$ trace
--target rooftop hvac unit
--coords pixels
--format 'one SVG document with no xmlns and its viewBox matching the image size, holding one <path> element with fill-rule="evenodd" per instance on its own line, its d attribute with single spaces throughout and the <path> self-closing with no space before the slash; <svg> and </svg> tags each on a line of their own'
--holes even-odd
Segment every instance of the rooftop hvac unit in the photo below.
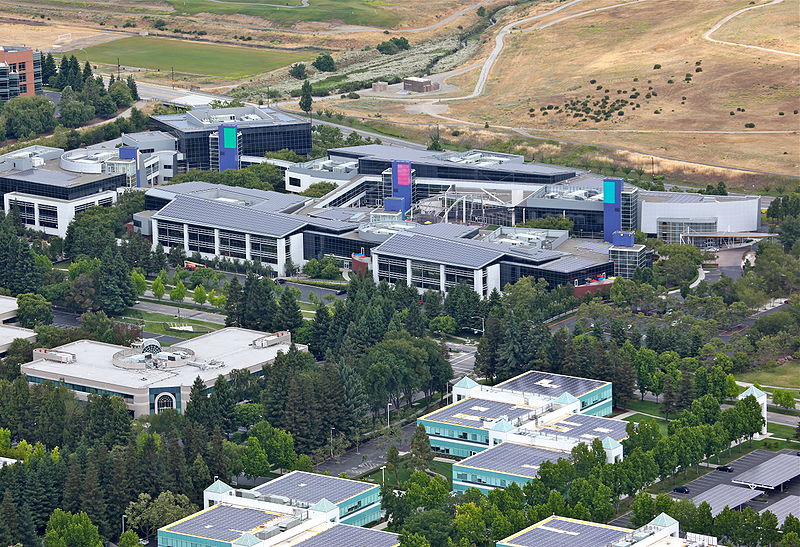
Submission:
<svg viewBox="0 0 800 547">
<path fill-rule="evenodd" d="M 282 530 L 277 526 L 273 525 L 255 533 L 256 537 L 262 540 L 266 540 L 280 534 Z"/>
</svg>

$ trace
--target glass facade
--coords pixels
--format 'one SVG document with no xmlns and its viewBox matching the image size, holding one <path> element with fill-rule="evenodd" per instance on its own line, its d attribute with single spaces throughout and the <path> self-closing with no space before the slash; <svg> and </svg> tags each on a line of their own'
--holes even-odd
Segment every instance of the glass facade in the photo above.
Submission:
<svg viewBox="0 0 800 547">
<path fill-rule="evenodd" d="M 320 259 L 326 256 L 333 256 L 342 259 L 349 260 L 353 254 L 367 254 L 371 248 L 375 247 L 378 243 L 355 240 L 333 235 L 304 231 L 303 236 L 303 256 L 305 260 L 309 260 L 313 258 Z"/>
<path fill-rule="evenodd" d="M 165 247 L 184 247 L 184 231 L 183 224 L 161 220 L 157 220 L 158 234 L 158 243 Z"/>
<path fill-rule="evenodd" d="M 214 228 L 208 228 L 190 224 L 188 227 L 188 251 L 210 254 L 216 254 Z"/>
<path fill-rule="evenodd" d="M 441 269 L 439 264 L 412 260 L 411 263 L 411 284 L 420 288 L 438 290 L 441 288 Z"/>
<path fill-rule="evenodd" d="M 612 275 L 615 266 L 610 262 L 599 264 L 569 272 L 552 271 L 533 266 L 515 263 L 501 262 L 500 267 L 500 284 L 501 288 L 510 283 L 515 283 L 523 277 L 532 277 L 536 279 L 544 279 L 548 284 L 549 288 L 576 284 L 581 285 L 585 284 L 587 280 L 601 274 Z"/>
<path fill-rule="evenodd" d="M 534 207 L 516 207 L 516 222 L 521 223 L 530 220 L 555 216 L 565 216 L 574 222 L 574 233 L 577 237 L 598 238 L 602 238 L 604 231 L 604 214 L 602 210 L 588 210 Z M 563 204 L 562 200 L 559 204 Z"/>
<path fill-rule="evenodd" d="M 0 176 L 0 197 L 9 192 L 17 192 L 37 196 L 54 198 L 69 201 L 94 194 L 109 190 L 114 190 L 118 187 L 126 186 L 126 177 L 122 175 L 111 175 L 92 181 L 81 184 L 66 186 L 36 182 L 15 177 L 15 175 Z M 40 170 L 46 174 L 48 170 Z"/>
<path fill-rule="evenodd" d="M 634 271 L 637 267 L 647 267 L 647 249 L 613 247 L 609 249 L 609 258 L 614 264 L 614 275 L 622 277 L 626 279 L 632 279 Z"/>
<path fill-rule="evenodd" d="M 378 277 L 379 281 L 386 281 L 390 283 L 394 283 L 398 280 L 406 281 L 407 277 L 407 263 L 406 259 L 391 258 L 382 255 L 378 255 Z"/>
<path fill-rule="evenodd" d="M 252 235 L 250 239 L 251 243 L 251 256 L 252 260 L 256 260 L 265 263 L 276 265 L 278 262 L 277 239 L 268 237 Z"/>
<path fill-rule="evenodd" d="M 445 164 L 427 163 L 423 162 L 412 162 L 412 167 L 416 172 L 416 177 L 446 180 L 460 180 L 551 184 L 571 178 L 576 174 L 572 172 L 547 174 L 532 172 L 505 170 L 500 165 L 496 168 L 482 168 L 474 165 L 464 164 Z M 380 175 L 387 169 L 391 169 L 391 160 L 369 157 L 358 159 L 360 174 Z M 347 156 L 338 151 L 336 155 Z"/>
<path fill-rule="evenodd" d="M 695 219 L 675 219 L 659 218 L 657 221 L 657 238 L 662 240 L 670 244 L 676 244 L 681 243 L 681 234 L 694 232 L 707 233 L 717 231 L 717 221 L 715 218 Z"/>
<path fill-rule="evenodd" d="M 639 229 L 639 212 L 638 199 L 639 191 L 637 187 L 630 190 L 624 188 L 621 194 L 621 230 L 626 231 L 634 231 Z"/>
<path fill-rule="evenodd" d="M 220 230 L 219 234 L 220 240 L 220 253 L 222 256 L 226 256 L 243 259 L 246 258 L 246 235 L 242 233 Z"/>
</svg>

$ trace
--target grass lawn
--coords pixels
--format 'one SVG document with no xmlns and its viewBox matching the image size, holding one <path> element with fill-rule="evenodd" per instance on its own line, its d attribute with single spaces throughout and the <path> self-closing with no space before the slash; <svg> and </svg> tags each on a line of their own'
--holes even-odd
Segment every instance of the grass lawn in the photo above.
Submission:
<svg viewBox="0 0 800 547">
<path fill-rule="evenodd" d="M 790 439 L 794 439 L 795 428 L 787 425 L 772 423 L 768 423 L 767 426 L 768 432 L 779 438 Z"/>
<path fill-rule="evenodd" d="M 87 58 L 93 62 L 114 65 L 119 61 L 122 65 L 139 67 L 167 72 L 173 69 L 177 72 L 228 78 L 242 78 L 269 71 L 300 61 L 312 60 L 319 53 L 312 49 L 288 51 L 219 45 L 164 38 L 135 36 L 70 52 L 64 54 L 74 54 L 83 62 Z"/>
<path fill-rule="evenodd" d="M 178 13 L 194 14 L 199 13 L 238 14 L 264 17 L 276 23 L 284 25 L 292 25 L 304 21 L 341 21 L 347 24 L 391 28 L 399 22 L 399 16 L 384 9 L 384 2 L 373 0 L 311 0 L 308 7 L 300 7 L 300 0 L 283 0 L 276 2 L 265 0 L 239 0 L 228 2 L 224 0 L 214 2 L 207 0 L 168 0 Z M 286 8 L 264 5 L 269 4 L 283 4 L 293 7 Z"/>
<path fill-rule="evenodd" d="M 735 375 L 737 380 L 769 386 L 784 386 L 790 389 L 799 389 L 797 379 L 800 378 L 800 361 L 790 361 L 785 364 L 773 367 L 763 366 L 756 370 L 738 374 Z"/>
<path fill-rule="evenodd" d="M 386 485 L 396 488 L 402 488 L 402 484 L 410 477 L 411 471 L 407 468 L 410 462 L 410 458 L 406 458 L 401 461 L 400 467 L 397 473 L 397 477 L 387 469 L 385 475 L 386 481 Z M 452 488 L 452 463 L 436 461 L 432 461 L 430 470 L 444 476 L 447 480 L 450 488 Z M 380 484 L 382 472 L 379 469 L 361 477 L 362 479 Z"/>
<path fill-rule="evenodd" d="M 635 414 L 630 416 L 622 419 L 625 421 L 640 423 L 646 422 L 648 423 L 652 422 L 656 422 L 662 435 L 667 435 L 667 423 L 662 420 L 658 420 L 649 416 L 646 416 L 642 414 Z"/>
<path fill-rule="evenodd" d="M 144 330 L 157 334 L 162 334 L 187 339 L 193 338 L 212 331 L 220 329 L 222 326 L 218 324 L 189 319 L 179 319 L 171 315 L 147 312 L 130 308 L 126 312 L 123 321 L 131 323 L 139 323 L 144 320 Z M 191 325 L 199 328 L 197 332 L 187 332 L 172 330 L 167 328 L 165 323 L 174 323 Z"/>
<path fill-rule="evenodd" d="M 628 410 L 650 414 L 661 417 L 665 417 L 665 415 L 661 409 L 661 405 L 652 401 L 642 401 L 637 399 L 630 402 L 625 406 Z"/>
</svg>

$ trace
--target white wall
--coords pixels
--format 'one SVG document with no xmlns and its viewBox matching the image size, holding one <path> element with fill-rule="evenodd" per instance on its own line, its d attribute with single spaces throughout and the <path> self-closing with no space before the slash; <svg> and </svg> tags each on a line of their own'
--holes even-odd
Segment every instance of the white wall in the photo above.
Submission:
<svg viewBox="0 0 800 547">
<path fill-rule="evenodd" d="M 691 219 L 696 218 L 717 218 L 717 230 L 723 232 L 731 231 L 736 232 L 752 232 L 758 229 L 760 213 L 760 198 L 754 197 L 739 200 L 725 201 L 708 201 L 693 203 L 677 203 L 648 201 L 642 200 L 640 214 L 641 231 L 650 234 L 657 233 L 657 218 L 663 218 Z"/>
<path fill-rule="evenodd" d="M 35 225 L 25 224 L 27 228 L 38 230 L 50 235 L 55 235 L 62 238 L 66 237 L 67 228 L 69 224 L 75 217 L 75 207 L 89 203 L 96 205 L 99 201 L 110 197 L 114 203 L 117 199 L 117 193 L 114 189 L 70 201 L 26 194 L 18 192 L 12 192 L 4 194 L 4 210 L 6 214 L 10 211 L 12 202 L 16 200 L 35 204 Z M 55 206 L 57 210 L 58 228 L 39 226 L 39 204 Z"/>
</svg>

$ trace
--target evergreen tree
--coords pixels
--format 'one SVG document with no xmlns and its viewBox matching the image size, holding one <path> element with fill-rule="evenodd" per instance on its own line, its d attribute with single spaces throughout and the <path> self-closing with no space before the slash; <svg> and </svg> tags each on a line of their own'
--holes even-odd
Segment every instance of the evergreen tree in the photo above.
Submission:
<svg viewBox="0 0 800 547">
<path fill-rule="evenodd" d="M 185 417 L 188 422 L 194 422 L 209 429 L 213 427 L 215 420 L 214 410 L 211 402 L 208 397 L 204 392 L 206 388 L 205 384 L 202 379 L 198 376 L 193 383 L 190 393 L 190 399 L 186 407 Z"/>
<path fill-rule="evenodd" d="M 259 279 L 251 273 L 246 280 L 243 292 L 243 298 L 241 302 L 241 326 L 250 329 L 271 332 L 274 328 L 277 312 L 277 305 L 274 298 L 274 293 L 271 280 L 265 278 Z"/>
<path fill-rule="evenodd" d="M 613 383 L 614 388 L 613 393 L 615 401 L 614 405 L 620 408 L 625 408 L 628 403 L 633 399 L 634 390 L 636 385 L 636 371 L 634 370 L 632 361 L 629 352 L 623 350 L 620 355 L 620 359 L 616 365 Z"/>
<path fill-rule="evenodd" d="M 219 426 L 226 433 L 232 433 L 235 429 L 235 425 L 234 421 L 236 401 L 228 381 L 221 374 L 215 381 L 214 388 L 209 398 L 211 407 L 216 414 L 214 422 L 214 426 Z"/>
<path fill-rule="evenodd" d="M 497 373 L 498 379 L 508 379 L 524 371 L 529 359 L 528 347 L 525 338 L 521 325 L 516 321 L 512 315 L 507 322 L 503 343 L 500 347 L 499 352 L 499 360 Z"/>
<path fill-rule="evenodd" d="M 57 74 L 57 67 L 52 53 L 48 53 L 45 57 L 42 66 L 42 79 L 44 85 L 52 85 L 51 81 Z"/>
<path fill-rule="evenodd" d="M 186 479 L 187 472 L 186 465 L 186 460 L 183 448 L 180 446 L 178 437 L 175 433 L 171 433 L 166 437 L 165 444 L 164 455 L 165 459 L 164 463 L 165 477 L 164 490 L 168 490 L 177 493 L 185 493 Z"/>
<path fill-rule="evenodd" d="M 311 111 L 313 103 L 312 92 L 312 87 L 309 81 L 305 80 L 302 86 L 301 91 L 301 97 L 299 102 L 299 106 L 301 110 L 305 112 L 310 116 Z"/>
<path fill-rule="evenodd" d="M 235 275 L 228 283 L 225 290 L 226 300 L 225 308 L 226 316 L 226 326 L 242 326 L 242 316 L 241 316 L 243 304 L 243 290 L 241 284 Z"/>
<path fill-rule="evenodd" d="M 81 498 L 83 482 L 83 474 L 80 463 L 76 455 L 72 454 L 70 458 L 67 472 L 66 481 L 64 485 L 64 499 L 61 508 L 70 512 L 76 512 L 80 510 Z"/>
<path fill-rule="evenodd" d="M 330 328 L 331 320 L 331 316 L 330 309 L 324 304 L 320 302 L 316 306 L 314 319 L 311 322 L 311 330 L 309 340 L 309 350 L 319 361 L 324 357 L 328 349 L 327 338 L 327 334 Z"/>
<path fill-rule="evenodd" d="M 367 428 L 368 412 L 368 406 L 367 399 L 361 379 L 354 369 L 341 364 L 338 368 L 342 399 L 342 412 L 337 426 L 342 433 L 349 438 L 357 437 Z"/>
<path fill-rule="evenodd" d="M 674 379 L 672 375 L 668 374 L 664 378 L 663 396 L 662 403 L 662 408 L 666 416 L 668 417 L 676 411 L 677 395 L 674 386 Z"/>
<path fill-rule="evenodd" d="M 314 404 L 315 396 L 311 388 L 313 384 L 305 374 L 295 374 L 289 379 L 285 415 L 285 428 L 293 434 L 298 451 L 305 453 L 309 452 L 319 446 L 319 437 L 318 418 Z"/>
<path fill-rule="evenodd" d="M 91 66 L 88 60 L 84 64 L 82 75 L 82 77 L 85 87 L 89 79 L 93 79 L 93 74 Z"/>
<path fill-rule="evenodd" d="M 113 249 L 108 249 L 102 254 L 101 265 L 98 276 L 98 301 L 103 311 L 110 315 L 120 315 L 136 301 L 136 292 L 130 276 L 130 267 L 124 262 L 118 248 L 114 247 Z"/>
<path fill-rule="evenodd" d="M 423 317 L 421 309 L 422 305 L 411 305 L 408 309 L 405 325 L 406 330 L 413 336 L 418 337 L 424 336 L 426 322 Z"/>
<path fill-rule="evenodd" d="M 136 83 L 132 75 L 129 75 L 126 80 L 126 83 L 130 91 L 131 96 L 134 101 L 139 100 L 138 88 Z"/>
<path fill-rule="evenodd" d="M 194 503 L 201 504 L 203 499 L 203 491 L 212 483 L 212 477 L 208 468 L 202 456 L 197 455 L 188 472 L 188 482 L 186 490 L 189 491 L 189 499 Z"/>
<path fill-rule="evenodd" d="M 389 448 L 387 453 L 386 462 L 387 471 L 395 475 L 395 482 L 399 482 L 398 477 L 398 473 L 400 465 L 400 458 L 398 449 L 396 445 L 392 444 Z"/>
<path fill-rule="evenodd" d="M 694 376 L 686 370 L 681 370 L 681 377 L 675 403 L 675 410 L 679 411 L 685 409 L 690 408 L 695 397 L 694 380 Z"/>
<path fill-rule="evenodd" d="M 227 481 L 230 475 L 228 456 L 225 452 L 224 444 L 225 440 L 223 432 L 218 426 L 214 428 L 209 445 L 207 464 L 212 475 L 220 477 L 222 480 Z"/>
<path fill-rule="evenodd" d="M 96 459 L 92 458 L 88 463 L 83 483 L 83 487 L 81 503 L 81 510 L 87 514 L 94 524 L 97 524 L 101 537 L 110 537 L 111 532 L 109 523 L 106 518 L 107 510 L 104 497 L 104 493 L 101 487 L 100 480 L 100 470 Z"/>
<path fill-rule="evenodd" d="M 279 300 L 277 317 L 275 323 L 275 328 L 295 332 L 304 322 L 301 311 L 293 293 L 289 288 L 284 288 Z"/>
<path fill-rule="evenodd" d="M 428 436 L 424 426 L 422 424 L 418 424 L 411 441 L 411 464 L 414 470 L 424 471 L 428 469 L 432 461 L 433 457 Z"/>
<path fill-rule="evenodd" d="M 62 90 L 65 86 L 69 85 L 68 75 L 69 73 L 69 60 L 67 56 L 62 56 L 57 74 L 53 82 L 51 80 L 51 85 L 57 89 Z"/>
<path fill-rule="evenodd" d="M 316 396 L 317 402 L 316 406 L 319 414 L 320 429 L 324 432 L 331 432 L 335 429 L 342 434 L 340 417 L 343 415 L 344 407 L 343 394 L 337 367 L 331 364 L 326 364 L 317 375 L 317 383 Z"/>
</svg>

